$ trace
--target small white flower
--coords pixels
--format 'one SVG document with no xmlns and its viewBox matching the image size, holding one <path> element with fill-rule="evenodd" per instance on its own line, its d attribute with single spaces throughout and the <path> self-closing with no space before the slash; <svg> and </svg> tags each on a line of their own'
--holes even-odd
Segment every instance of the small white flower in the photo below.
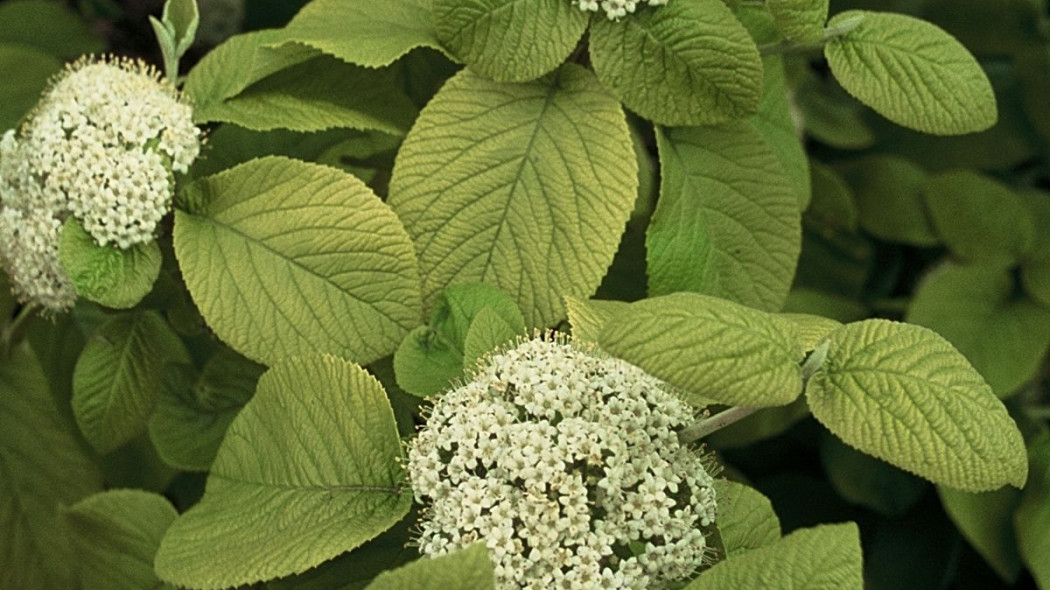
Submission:
<svg viewBox="0 0 1050 590">
<path fill-rule="evenodd" d="M 607 19 L 616 21 L 622 18 L 628 14 L 633 14 L 636 10 L 639 4 L 648 4 L 652 6 L 666 5 L 669 0 L 571 0 L 573 4 L 583 11 L 590 12 L 597 12 L 600 8 L 605 12 Z"/>
<path fill-rule="evenodd" d="M 424 504 L 419 543 L 422 553 L 442 554 L 481 539 L 489 549 L 500 590 L 567 588 L 574 590 L 657 589 L 689 576 L 704 564 L 711 550 L 702 529 L 713 524 L 717 508 L 712 478 L 698 453 L 680 444 L 675 430 L 692 422 L 693 410 L 669 391 L 662 382 L 623 362 L 580 350 L 562 338 L 537 338 L 490 357 L 470 382 L 443 395 L 434 405 L 424 428 L 408 445 L 407 471 L 417 500 Z"/>
</svg>

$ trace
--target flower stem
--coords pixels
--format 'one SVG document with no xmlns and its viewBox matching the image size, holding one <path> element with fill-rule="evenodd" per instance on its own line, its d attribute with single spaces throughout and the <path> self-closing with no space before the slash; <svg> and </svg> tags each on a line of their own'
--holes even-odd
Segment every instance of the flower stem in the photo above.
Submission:
<svg viewBox="0 0 1050 590">
<path fill-rule="evenodd" d="M 4 358 L 9 358 L 12 345 L 15 338 L 20 328 L 27 320 L 33 316 L 38 307 L 35 303 L 30 303 L 23 306 L 19 311 L 8 323 L 0 334 L 0 352 L 2 352 Z"/>
<path fill-rule="evenodd" d="M 756 412 L 762 408 L 752 407 L 736 406 L 723 411 L 699 421 L 683 429 L 678 433 L 679 441 L 683 444 L 689 444 L 695 442 Z"/>
</svg>

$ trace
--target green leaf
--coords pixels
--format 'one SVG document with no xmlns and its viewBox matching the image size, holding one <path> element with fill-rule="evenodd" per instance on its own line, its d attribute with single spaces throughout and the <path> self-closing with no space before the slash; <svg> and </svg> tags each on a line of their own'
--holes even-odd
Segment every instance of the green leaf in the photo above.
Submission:
<svg viewBox="0 0 1050 590">
<path fill-rule="evenodd" d="M 920 284 L 905 316 L 907 321 L 930 328 L 953 344 L 985 379 L 998 396 L 1004 397 L 1018 390 L 1038 372 L 1050 347 L 1050 310 L 1015 294 L 1014 280 L 1009 270 L 995 267 L 963 266 L 947 263 L 928 274 Z"/>
<path fill-rule="evenodd" d="M 177 54 L 180 58 L 194 41 L 200 19 L 196 0 L 167 0 L 163 8 L 162 19 L 164 23 L 174 34 Z"/>
<path fill-rule="evenodd" d="M 135 245 L 127 249 L 98 245 L 75 218 L 70 217 L 62 226 L 59 251 L 62 265 L 69 275 L 79 296 L 111 308 L 126 309 L 133 307 L 149 293 L 160 272 L 161 258 L 160 248 L 155 241 Z"/>
<path fill-rule="evenodd" d="M 456 346 L 440 332 L 429 326 L 419 326 L 410 332 L 401 342 L 394 355 L 393 363 L 397 385 L 409 393 L 417 396 L 428 397 L 446 390 L 455 379 L 462 377 L 464 364 L 461 346 Z"/>
<path fill-rule="evenodd" d="M 597 343 L 601 332 L 605 324 L 612 318 L 628 309 L 629 303 L 619 301 L 587 300 L 566 296 L 565 301 L 568 317 L 572 330 L 572 335 L 575 340 Z"/>
<path fill-rule="evenodd" d="M 420 317 L 417 269 L 411 243 L 395 214 L 356 178 L 331 168 L 272 156 L 253 161 L 186 186 L 180 196 L 189 209 L 175 211 L 175 250 L 187 285 L 209 326 L 234 349 L 259 363 L 270 364 L 283 357 L 328 351 L 366 364 L 391 353 Z"/>
<path fill-rule="evenodd" d="M 797 332 L 799 343 L 804 351 L 808 352 L 816 348 L 834 331 L 843 325 L 838 321 L 820 316 L 802 313 L 782 313 L 775 316 L 779 319 L 793 324 L 793 329 Z"/>
<path fill-rule="evenodd" d="M 160 396 L 162 371 L 165 364 L 171 362 L 188 362 L 189 358 L 181 341 L 162 317 L 154 310 L 112 316 L 93 333 L 78 360 L 74 371 L 72 406 L 77 423 L 85 437 L 99 452 L 105 454 L 128 442 L 143 432 Z"/>
<path fill-rule="evenodd" d="M 174 523 L 163 539 L 154 566 L 162 579 L 183 587 L 218 589 L 299 573 L 366 542 L 399 521 L 411 506 L 411 493 L 402 487 L 401 448 L 393 413 L 380 383 L 355 364 L 326 355 L 288 359 L 273 366 L 259 381 L 257 393 L 232 423 L 211 469 L 203 499 Z"/>
<path fill-rule="evenodd" d="M 927 216 L 923 192 L 926 176 L 923 170 L 910 161 L 894 156 L 875 155 L 852 160 L 837 169 L 853 190 L 861 227 L 873 235 L 884 240 L 925 247 L 938 245 L 940 240 Z"/>
<path fill-rule="evenodd" d="M 98 53 L 104 51 L 106 46 L 103 41 L 80 16 L 66 6 L 64 2 L 49 0 L 9 0 L 0 4 L 0 43 L 18 44 L 32 47 L 59 58 L 74 58 L 84 54 Z"/>
<path fill-rule="evenodd" d="M 280 39 L 310 46 L 350 63 L 373 68 L 389 65 L 413 49 L 421 47 L 443 50 L 437 39 L 431 14 L 431 0 L 386 0 L 382 2 L 367 0 L 314 0 L 306 5 L 279 34 Z"/>
<path fill-rule="evenodd" d="M 1043 231 L 1037 231 L 1034 236 L 1033 245 L 1029 253 L 1022 262 L 1021 271 L 1021 280 L 1024 287 L 1029 296 L 1044 306 L 1050 307 L 1050 233 Z M 1040 228 L 1050 227 L 1050 194 L 1042 191 L 1030 191 L 1019 193 L 1031 214 L 1035 227 Z"/>
<path fill-rule="evenodd" d="M 0 587 L 21 590 L 50 590 L 75 587 L 73 559 L 66 546 L 66 533 L 57 518 L 57 510 L 101 489 L 101 475 L 81 447 L 75 435 L 60 414 L 52 398 L 47 378 L 36 356 L 28 346 L 23 344 L 12 349 L 11 358 L 0 360 L 0 534 L 4 538 L 0 559 Z"/>
<path fill-rule="evenodd" d="M 842 230 L 851 231 L 856 231 L 858 224 L 858 211 L 849 187 L 841 176 L 833 169 L 816 161 L 810 161 L 810 174 L 812 186 L 812 197 L 809 208 L 805 211 L 807 216 L 818 219 L 821 224 Z"/>
<path fill-rule="evenodd" d="M 748 116 L 757 112 L 761 94 L 762 64 L 755 43 L 741 24 L 721 0 L 694 0 L 685 2 L 672 2 L 654 9 L 642 10 L 619 22 L 596 18 L 590 29 L 590 53 L 595 71 L 602 82 L 620 97 L 627 107 L 655 123 L 672 126 L 715 124 Z"/>
<path fill-rule="evenodd" d="M 177 512 L 167 499 L 159 495 L 138 490 L 123 489 L 106 491 L 84 498 L 64 513 L 72 535 L 72 543 L 80 565 L 79 577 L 84 590 L 133 590 L 158 589 L 163 586 L 154 573 L 153 560 L 164 533 L 177 516 Z"/>
<path fill-rule="evenodd" d="M 821 369 L 809 380 L 805 395 L 813 415 L 831 431 L 849 445 L 900 468 L 940 484 L 967 491 L 985 491 L 1006 485 L 1023 486 L 1027 475 L 1022 436 L 1003 405 L 963 356 L 941 337 L 926 328 L 884 320 L 867 320 L 846 325 L 832 334 L 829 354 Z"/>
<path fill-rule="evenodd" d="M 494 311 L 490 308 L 484 308 L 477 315 L 471 325 L 464 342 L 463 353 L 463 367 L 465 371 L 472 371 L 486 355 L 500 347 L 512 341 L 516 337 L 522 336 L 522 332 L 516 330 L 509 325 Z"/>
<path fill-rule="evenodd" d="M 454 283 L 483 282 L 499 288 L 516 300 L 529 327 L 549 326 L 564 317 L 562 295 L 587 296 L 596 289 L 612 260 L 637 195 L 637 169 L 623 110 L 588 71 L 570 64 L 548 77 L 531 83 L 512 85 L 494 83 L 467 70 L 450 79 L 423 111 L 402 146 L 394 168 L 389 201 L 414 239 L 423 277 L 424 300 L 429 308 L 443 289 Z"/>
<path fill-rule="evenodd" d="M 752 487 L 724 479 L 716 479 L 714 485 L 720 508 L 716 523 L 726 552 L 726 558 L 731 559 L 752 550 L 772 544 L 782 537 L 780 522 L 769 499 Z"/>
<path fill-rule="evenodd" d="M 750 406 L 785 406 L 798 397 L 802 389 L 800 362 L 803 356 L 798 336 L 791 326 L 772 315 L 721 299 L 692 293 L 680 293 L 637 302 L 605 324 L 598 342 L 605 351 L 640 367 L 647 372 L 695 396 L 731 405 Z"/>
<path fill-rule="evenodd" d="M 862 558 L 858 528 L 853 522 L 798 530 L 769 545 L 752 550 L 717 564 L 682 590 L 736 590 L 756 588 L 771 590 L 819 590 L 831 588 L 842 590 L 859 590 L 863 589 L 862 572 Z"/>
<path fill-rule="evenodd" d="M 969 262 L 995 264 L 1005 266 L 1015 264 L 1032 248 L 1035 230 L 1031 213 L 1021 198 L 1008 187 L 988 177 L 970 170 L 961 170 L 928 177 L 924 186 L 926 204 L 931 222 L 947 248 L 959 259 Z"/>
<path fill-rule="evenodd" d="M 787 40 L 801 44 L 809 44 L 821 41 L 824 36 L 824 26 L 828 16 L 829 8 L 829 0 L 768 0 L 765 5 L 774 18 L 778 27 Z"/>
<path fill-rule="evenodd" d="M 0 87 L 0 130 L 12 129 L 18 126 L 19 121 L 36 103 L 47 86 L 50 78 L 62 68 L 62 62 L 47 53 L 31 47 L 11 44 L 0 44 L 0 75 L 5 81 Z"/>
<path fill-rule="evenodd" d="M 494 570 L 488 552 L 483 544 L 479 543 L 466 548 L 432 558 L 424 557 L 400 568 L 382 573 L 368 586 L 366 590 L 493 590 L 495 586 Z"/>
<path fill-rule="evenodd" d="M 854 150 L 867 148 L 876 142 L 876 137 L 865 114 L 867 109 L 855 100 L 830 76 L 826 79 L 818 75 L 806 65 L 802 68 L 796 67 L 791 71 L 794 84 L 796 105 L 803 120 L 807 134 L 815 140 L 837 148 Z"/>
<path fill-rule="evenodd" d="M 789 313 L 818 315 L 836 320 L 840 322 L 851 322 L 867 318 L 869 314 L 867 309 L 860 303 L 851 299 L 810 289 L 800 288 L 791 290 L 784 307 L 784 312 Z"/>
<path fill-rule="evenodd" d="M 1012 518 L 1021 498 L 1021 491 L 1006 487 L 991 492 L 969 493 L 938 486 L 938 492 L 944 509 L 966 539 L 1005 582 L 1012 584 L 1018 579 L 1021 563 L 1015 529 Z"/>
<path fill-rule="evenodd" d="M 446 289 L 438 299 L 432 315 L 431 326 L 445 336 L 458 350 L 462 351 L 470 329 L 478 314 L 488 308 L 517 333 L 524 333 L 526 329 L 524 320 L 520 311 L 512 299 L 504 293 L 484 283 L 452 285 Z"/>
<path fill-rule="evenodd" d="M 861 19 L 858 25 L 846 34 L 832 38 L 825 46 L 825 55 L 835 77 L 850 94 L 893 122 L 923 132 L 940 135 L 956 135 L 986 130 L 997 121 L 996 99 L 990 83 L 977 61 L 955 38 L 931 23 L 906 15 L 852 10 L 838 14 L 828 22 L 829 29 L 853 19 Z"/>
<path fill-rule="evenodd" d="M 1029 451 L 1029 460 L 1032 477 L 1028 485 L 1023 491 L 1021 502 L 1014 514 L 1014 522 L 1017 532 L 1018 547 L 1023 561 L 1041 588 L 1050 587 L 1050 560 L 1045 559 L 1050 553 L 1050 436 L 1044 434 L 1033 443 Z"/>
<path fill-rule="evenodd" d="M 562 0 L 433 0 L 433 15 L 437 35 L 440 41 L 471 68 L 485 77 L 502 82 L 516 82 L 532 80 L 552 71 L 569 57 L 587 28 L 588 15 L 569 2 Z"/>
<path fill-rule="evenodd" d="M 850 503 L 861 505 L 885 516 L 898 517 L 902 515 L 918 501 L 927 488 L 927 483 L 884 462 L 853 449 L 832 436 L 826 435 L 820 442 L 820 458 L 829 481 L 841 497 Z"/>
<path fill-rule="evenodd" d="M 768 56 L 763 59 L 763 80 L 762 97 L 758 112 L 748 120 L 764 137 L 782 165 L 784 172 L 796 188 L 800 210 L 805 210 L 809 203 L 812 189 L 810 179 L 809 160 L 805 151 L 801 135 L 796 126 L 789 98 L 783 58 L 779 56 Z"/>
<path fill-rule="evenodd" d="M 782 304 L 792 282 L 801 242 L 799 199 L 775 154 L 760 133 L 746 123 L 739 122 L 717 127 L 669 129 L 657 132 L 662 172 L 660 198 L 646 236 L 650 293 L 656 295 L 685 290 L 720 296 L 754 307 L 777 311 Z"/>
</svg>

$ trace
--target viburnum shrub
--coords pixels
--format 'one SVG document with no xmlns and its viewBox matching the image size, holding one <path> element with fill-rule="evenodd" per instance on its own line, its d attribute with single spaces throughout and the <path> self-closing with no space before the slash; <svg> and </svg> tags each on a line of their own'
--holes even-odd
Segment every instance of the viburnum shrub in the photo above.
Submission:
<svg viewBox="0 0 1050 590">
<path fill-rule="evenodd" d="M 0 590 L 225 589 L 640 590 L 1050 588 L 1050 404 L 1044 371 L 1050 343 L 1050 76 L 1050 13 L 1045 0 L 912 0 L 297 0 L 265 2 L 170 0 L 149 17 L 149 2 L 10 0 L 0 3 L 0 488 Z"/>
</svg>

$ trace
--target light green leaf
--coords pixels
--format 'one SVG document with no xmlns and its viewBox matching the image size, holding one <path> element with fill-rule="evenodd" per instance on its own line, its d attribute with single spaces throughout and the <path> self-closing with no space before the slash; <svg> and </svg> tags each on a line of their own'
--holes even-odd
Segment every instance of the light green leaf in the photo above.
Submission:
<svg viewBox="0 0 1050 590">
<path fill-rule="evenodd" d="M 0 4 L 0 43 L 19 44 L 35 48 L 55 57 L 72 59 L 81 55 L 102 52 L 106 46 L 102 39 L 91 28 L 87 22 L 62 2 L 51 0 L 9 0 Z"/>
<path fill-rule="evenodd" d="M 995 264 L 1005 266 L 1015 264 L 1032 248 L 1035 231 L 1032 216 L 1022 199 L 1008 187 L 988 177 L 969 170 L 960 170 L 929 177 L 924 184 L 925 199 L 931 222 L 946 246 L 957 258 L 969 262 Z"/>
<path fill-rule="evenodd" d="M 97 468 L 86 455 L 52 399 L 48 380 L 36 356 L 28 346 L 24 344 L 14 347 L 10 358 L 0 360 L 0 534 L 4 540 L 0 558 L 0 588 L 24 590 L 50 590 L 75 587 L 74 561 L 66 545 L 67 535 L 57 518 L 58 506 L 71 504 L 101 489 L 101 476 Z"/>
<path fill-rule="evenodd" d="M 414 239 L 422 270 L 424 298 L 429 308 L 442 290 L 453 283 L 482 282 L 499 288 L 516 300 L 529 327 L 547 326 L 564 317 L 562 295 L 588 296 L 596 289 L 613 258 L 637 195 L 637 169 L 623 110 L 588 71 L 571 64 L 548 77 L 532 83 L 512 85 L 491 82 L 467 70 L 452 78 L 425 108 L 401 148 L 393 172 L 389 201 Z"/>
<path fill-rule="evenodd" d="M 0 132 L 15 128 L 24 115 L 36 104 L 52 76 L 62 68 L 62 62 L 49 54 L 31 47 L 11 44 L 0 44 L 0 75 L 5 80 L 0 86 Z"/>
<path fill-rule="evenodd" d="M 801 245 L 801 218 L 797 193 L 765 138 L 746 123 L 738 122 L 718 127 L 670 129 L 656 133 L 662 168 L 660 198 L 646 237 L 650 292 L 655 295 L 685 290 L 720 296 L 754 307 L 770 310 L 779 310 L 790 287 Z"/>
<path fill-rule="evenodd" d="M 843 325 L 838 321 L 821 316 L 802 313 L 781 313 L 774 316 L 779 319 L 793 324 L 793 328 L 798 334 L 798 340 L 803 350 L 808 352 L 816 348 L 834 331 Z"/>
<path fill-rule="evenodd" d="M 969 493 L 938 486 L 937 490 L 944 509 L 966 539 L 1005 582 L 1012 584 L 1017 580 L 1021 567 L 1021 563 L 1015 529 L 1012 518 L 1021 498 L 1021 491 L 1007 487 L 994 491 L 979 493 Z"/>
<path fill-rule="evenodd" d="M 390 404 L 381 385 L 359 366 L 328 355 L 288 359 L 273 366 L 259 381 L 257 393 L 232 423 L 211 469 L 203 499 L 174 523 L 163 539 L 154 566 L 162 579 L 183 587 L 218 589 L 299 573 L 358 546 L 395 524 L 409 511 L 412 494 L 402 487 L 401 446 Z"/>
<path fill-rule="evenodd" d="M 154 241 L 124 249 L 108 246 L 99 246 L 75 218 L 70 217 L 62 226 L 59 251 L 62 265 L 69 275 L 79 296 L 111 308 L 128 309 L 134 306 L 150 292 L 159 274 L 162 259 L 159 245 Z"/>
<path fill-rule="evenodd" d="M 78 556 L 79 577 L 84 590 L 157 590 L 163 586 L 153 570 L 153 559 L 164 533 L 177 516 L 176 510 L 163 496 L 139 490 L 121 489 L 102 492 L 83 499 L 64 513 L 72 535 L 72 545 Z"/>
<path fill-rule="evenodd" d="M 272 156 L 253 161 L 186 186 L 180 196 L 189 209 L 175 211 L 175 250 L 187 285 L 209 326 L 235 350 L 263 364 L 271 364 L 280 358 L 317 352 L 328 352 L 366 363 L 390 354 L 420 318 L 417 268 L 410 240 L 393 212 L 357 179 L 335 169 Z"/>
<path fill-rule="evenodd" d="M 828 23 L 829 29 L 852 19 L 861 19 L 858 26 L 845 34 L 831 39 L 825 46 L 825 54 L 833 74 L 848 92 L 893 122 L 916 130 L 939 135 L 957 135 L 985 130 L 995 124 L 997 117 L 996 99 L 990 83 L 977 61 L 955 38 L 931 23 L 907 15 L 851 10 L 836 15 Z"/>
<path fill-rule="evenodd" d="M 820 590 L 833 588 L 837 590 L 859 590 L 863 589 L 862 570 L 862 558 L 858 528 L 853 522 L 798 530 L 769 545 L 752 550 L 717 564 L 682 590 L 737 590 L 748 589 L 787 590 Z"/>
<path fill-rule="evenodd" d="M 672 2 L 654 9 L 641 10 L 617 23 L 603 18 L 595 19 L 590 31 L 590 53 L 594 68 L 600 80 L 621 98 L 627 107 L 655 123 L 672 126 L 715 124 L 748 116 L 757 112 L 761 94 L 762 64 L 755 43 L 741 24 L 721 0 L 693 0 L 685 2 Z"/>
<path fill-rule="evenodd" d="M 189 357 L 181 341 L 162 317 L 155 310 L 112 316 L 93 333 L 78 360 L 74 371 L 72 406 L 77 423 L 85 437 L 101 454 L 109 453 L 144 432 L 149 418 L 157 404 L 160 395 L 163 366 L 170 362 L 189 362 Z"/>
<path fill-rule="evenodd" d="M 410 332 L 401 342 L 394 355 L 393 364 L 397 385 L 409 393 L 417 396 L 428 397 L 444 391 L 456 379 L 462 376 L 464 364 L 461 346 L 456 346 L 442 333 L 430 326 L 419 326 Z"/>
<path fill-rule="evenodd" d="M 924 247 L 935 246 L 941 242 L 926 213 L 923 191 L 926 176 L 922 169 L 908 160 L 894 156 L 875 155 L 851 160 L 837 168 L 853 190 L 861 228 L 877 237 L 889 241 Z"/>
<path fill-rule="evenodd" d="M 723 479 L 716 479 L 714 484 L 720 509 L 716 522 L 726 554 L 726 558 L 733 558 L 752 550 L 772 544 L 782 537 L 780 522 L 769 499 L 753 488 L 739 483 Z"/>
<path fill-rule="evenodd" d="M 1021 277 L 1022 283 L 1028 295 L 1046 307 L 1050 307 L 1050 232 L 1039 231 L 1034 234 L 1033 245 L 1029 253 L 1022 262 L 1021 271 Z M 1050 193 L 1040 191 L 1029 190 L 1019 193 L 1030 212 L 1036 228 L 1050 227 Z"/>
<path fill-rule="evenodd" d="M 174 32 L 174 39 L 176 43 L 176 50 L 179 57 L 191 46 L 195 39 L 200 20 L 197 4 L 197 0 L 167 0 L 164 6 L 162 17 L 164 24 Z"/>
<path fill-rule="evenodd" d="M 565 303 L 569 322 L 571 326 L 573 339 L 581 341 L 597 343 L 601 332 L 606 322 L 627 309 L 630 303 L 618 301 L 585 300 L 569 296 L 565 296 Z"/>
<path fill-rule="evenodd" d="M 907 321 L 930 328 L 953 344 L 985 379 L 998 396 L 1004 397 L 1018 390 L 1038 372 L 1050 347 L 1050 311 L 1032 301 L 1015 296 L 1014 280 L 1010 271 L 1002 268 L 979 266 L 963 266 L 947 263 L 931 272 L 919 285 L 905 317 Z"/>
<path fill-rule="evenodd" d="M 636 302 L 607 323 L 601 333 L 599 343 L 604 350 L 693 395 L 730 405 L 751 406 L 785 406 L 798 397 L 803 387 L 799 364 L 803 356 L 798 335 L 791 324 L 778 320 L 775 316 L 718 298 L 690 293 L 680 293 Z"/>
<path fill-rule="evenodd" d="M 443 50 L 437 39 L 432 20 L 430 0 L 386 0 L 379 2 L 368 0 L 314 0 L 306 5 L 279 34 L 280 39 L 310 46 L 350 63 L 373 68 L 389 65 L 414 48 L 422 47 Z"/>
<path fill-rule="evenodd" d="M 490 308 L 484 308 L 477 315 L 471 325 L 464 342 L 463 353 L 463 367 L 465 371 L 472 371 L 486 355 L 510 342 L 516 337 L 522 336 L 522 332 L 516 330 L 509 325 L 494 311 Z"/>
<path fill-rule="evenodd" d="M 915 504 L 926 490 L 929 484 L 882 461 L 853 449 L 832 436 L 826 434 L 820 442 L 820 457 L 828 479 L 838 494 L 848 502 L 860 505 L 886 516 L 899 517 Z"/>
<path fill-rule="evenodd" d="M 1021 502 L 1014 514 L 1014 522 L 1017 532 L 1017 541 L 1022 559 L 1041 588 L 1050 587 L 1050 560 L 1046 559 L 1050 552 L 1050 436 L 1044 434 L 1033 442 L 1029 451 L 1029 459 L 1032 476 L 1029 484 L 1023 491 Z"/>
<path fill-rule="evenodd" d="M 462 351 L 470 329 L 477 315 L 487 308 L 493 312 L 517 333 L 524 333 L 526 328 L 521 312 L 509 296 L 487 284 L 481 283 L 451 285 L 446 289 L 438 299 L 432 315 L 431 326 L 445 336 L 458 350 Z"/>
<path fill-rule="evenodd" d="M 382 573 L 368 586 L 366 590 L 493 590 L 495 586 L 494 570 L 488 552 L 483 544 L 479 543 L 466 548 L 433 558 L 424 557 L 400 568 Z"/>
<path fill-rule="evenodd" d="M 779 56 L 768 56 L 763 59 L 763 80 L 762 97 L 758 112 L 749 118 L 750 122 L 764 137 L 782 165 L 784 172 L 796 189 L 800 210 L 805 210 L 811 198 L 811 188 L 809 162 L 800 133 L 796 126 L 789 98 L 783 58 Z"/>
<path fill-rule="evenodd" d="M 483 76 L 497 81 L 512 82 L 532 80 L 557 68 L 573 51 L 587 27 L 588 15 L 569 2 L 562 0 L 433 0 L 433 15 L 437 35 L 441 42 L 470 67 Z"/>
<path fill-rule="evenodd" d="M 805 395 L 813 415 L 833 433 L 848 444 L 900 468 L 940 484 L 967 491 L 985 491 L 1005 485 L 1023 486 L 1027 476 L 1023 441 L 1018 428 L 986 383 L 959 352 L 941 337 L 926 328 L 884 320 L 867 320 L 846 325 L 832 334 L 829 354 L 821 369 L 809 380 Z"/>
<path fill-rule="evenodd" d="M 793 42 L 803 44 L 809 44 L 821 41 L 824 35 L 824 26 L 828 16 L 829 6 L 828 0 L 768 0 L 765 5 L 774 18 L 778 27 L 786 39 Z"/>
</svg>

